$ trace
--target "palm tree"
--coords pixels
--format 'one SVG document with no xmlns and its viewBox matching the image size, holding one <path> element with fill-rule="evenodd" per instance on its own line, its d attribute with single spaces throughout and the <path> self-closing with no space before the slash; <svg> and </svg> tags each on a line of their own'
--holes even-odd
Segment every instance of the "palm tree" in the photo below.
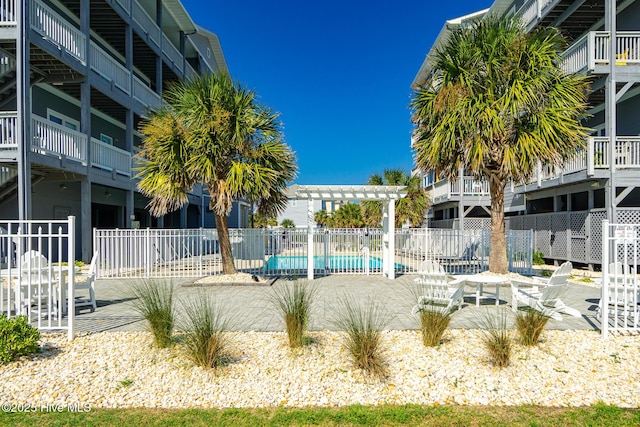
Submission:
<svg viewBox="0 0 640 427">
<path fill-rule="evenodd" d="M 295 228 L 295 224 L 293 220 L 289 219 L 283 219 L 281 223 L 281 227 L 291 229 Z"/>
<path fill-rule="evenodd" d="M 429 197 L 425 190 L 421 188 L 419 176 L 412 176 L 406 173 L 401 169 L 387 169 L 383 171 L 383 175 L 374 174 L 369 177 L 367 185 L 381 185 L 404 186 L 407 188 L 407 196 L 396 201 L 395 218 L 395 223 L 396 227 L 401 227 L 407 220 L 413 228 L 420 226 L 424 223 L 426 213 L 430 204 Z M 362 205 L 363 207 L 363 218 L 366 226 L 371 227 L 379 227 L 382 221 L 382 203 L 378 201 L 364 201 Z"/>
<path fill-rule="evenodd" d="M 326 226 L 328 221 L 329 217 L 328 213 L 323 209 L 320 210 L 314 213 L 314 221 L 315 221 L 317 225 L 322 227 Z"/>
<path fill-rule="evenodd" d="M 344 228 L 360 228 L 364 226 L 362 218 L 362 213 L 360 205 L 352 203 L 347 203 L 340 207 L 330 218 L 329 222 L 331 227 Z"/>
<path fill-rule="evenodd" d="M 509 179 L 519 183 L 531 176 L 538 162 L 557 167 L 584 146 L 587 132 L 579 120 L 585 116 L 588 81 L 585 77 L 565 73 L 560 67 L 559 51 L 566 43 L 557 29 L 543 28 L 526 33 L 518 20 L 490 17 L 472 27 L 455 31 L 435 55 L 435 71 L 425 84 L 414 92 L 411 104 L 413 112 L 415 161 L 424 170 L 436 170 L 450 180 L 455 180 L 461 167 L 478 179 L 489 181 L 491 202 L 491 249 L 489 267 L 492 272 L 507 273 L 506 244 L 504 229 L 504 188 Z"/>
<path fill-rule="evenodd" d="M 257 204 L 259 213 L 268 217 L 284 210 L 287 200 L 284 190 L 296 175 L 295 155 L 283 141 L 277 114 L 267 107 L 258 103 L 254 92 L 246 89 L 224 74 L 209 74 L 172 85 L 163 97 L 170 105 L 156 112 L 142 125 L 141 130 L 145 137 L 139 159 L 142 165 L 139 169 L 140 180 L 138 187 L 141 193 L 151 198 L 148 208 L 153 215 L 159 216 L 180 208 L 188 201 L 187 192 L 200 182 L 207 188 L 211 197 L 209 207 L 214 213 L 217 228 L 224 274 L 236 273 L 231 250 L 227 221 L 234 200 L 245 198 Z"/>
</svg>

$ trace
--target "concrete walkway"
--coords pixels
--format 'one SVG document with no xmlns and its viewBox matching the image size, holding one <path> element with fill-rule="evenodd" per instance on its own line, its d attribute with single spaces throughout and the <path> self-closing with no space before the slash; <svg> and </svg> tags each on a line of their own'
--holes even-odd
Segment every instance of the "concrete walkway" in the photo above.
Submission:
<svg viewBox="0 0 640 427">
<path fill-rule="evenodd" d="M 359 301 L 372 298 L 383 304 L 393 317 L 389 324 L 388 329 L 418 329 L 418 319 L 410 313 L 415 301 L 412 291 L 415 275 L 402 276 L 393 281 L 380 276 L 360 276 L 334 275 L 314 280 L 313 284 L 318 287 L 318 295 L 312 313 L 310 330 L 335 330 L 332 320 L 341 301 L 346 297 L 351 297 Z M 284 331 L 284 322 L 270 300 L 273 290 L 270 286 L 242 286 L 224 285 L 201 287 L 190 287 L 181 285 L 193 283 L 193 279 L 173 280 L 177 286 L 178 318 L 180 314 L 180 300 L 197 297 L 203 292 L 209 293 L 228 310 L 232 319 L 231 329 L 239 331 Z M 93 332 L 114 331 L 145 330 L 146 323 L 131 306 L 131 280 L 98 280 L 96 286 L 97 310 L 92 313 L 87 308 L 76 313 L 76 330 Z M 550 320 L 546 329 L 568 329 L 599 330 L 601 322 L 596 319 L 596 309 L 600 296 L 600 291 L 597 287 L 571 284 L 563 300 L 568 306 L 578 309 L 582 314 L 581 319 L 565 315 L 563 321 Z M 450 327 L 468 329 L 481 327 L 484 318 L 503 309 L 512 320 L 510 287 L 502 287 L 500 295 L 500 306 L 496 307 L 494 298 L 483 299 L 480 307 L 476 307 L 474 297 L 465 297 L 465 303 L 462 309 L 454 312 Z M 287 279 L 279 278 L 272 286 L 282 285 Z M 475 292 L 475 288 L 467 287 L 468 294 Z"/>
</svg>

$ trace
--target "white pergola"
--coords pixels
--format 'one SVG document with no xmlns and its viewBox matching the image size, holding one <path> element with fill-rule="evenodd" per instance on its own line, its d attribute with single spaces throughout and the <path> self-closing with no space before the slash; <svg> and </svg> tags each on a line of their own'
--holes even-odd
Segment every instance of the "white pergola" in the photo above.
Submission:
<svg viewBox="0 0 640 427">
<path fill-rule="evenodd" d="M 348 185 L 294 185 L 289 188 L 288 197 L 303 200 L 324 200 L 328 201 L 347 200 L 370 200 L 383 202 L 383 274 L 392 279 L 396 278 L 394 266 L 395 256 L 395 201 L 408 195 L 405 186 L 387 186 L 365 185 L 360 186 Z M 314 268 L 313 222 L 313 203 L 308 203 L 308 279 L 314 280 Z"/>
</svg>

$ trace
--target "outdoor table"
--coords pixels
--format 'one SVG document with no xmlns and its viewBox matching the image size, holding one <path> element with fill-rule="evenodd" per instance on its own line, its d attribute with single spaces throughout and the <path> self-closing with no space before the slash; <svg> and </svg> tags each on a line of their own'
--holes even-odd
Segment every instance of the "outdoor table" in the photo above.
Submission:
<svg viewBox="0 0 640 427">
<path fill-rule="evenodd" d="M 485 285 L 491 285 L 496 287 L 495 297 L 495 305 L 499 305 L 500 297 L 500 286 L 509 285 L 510 281 L 507 276 L 480 274 L 475 274 L 473 275 L 464 275 L 456 276 L 456 281 L 465 281 L 467 284 L 476 286 L 475 299 L 476 297 L 476 306 L 479 307 L 481 298 L 488 298 L 483 295 Z"/>
<path fill-rule="evenodd" d="M 16 314 L 21 315 L 25 314 L 22 307 L 17 307 L 17 296 L 21 291 L 20 287 L 24 288 L 28 286 L 27 284 L 19 284 L 19 280 L 27 271 L 17 267 L 9 269 L 7 268 L 0 269 L 0 278 L 6 285 L 7 292 L 13 287 L 14 296 L 13 301 Z M 51 284 L 54 289 L 54 303 L 57 303 L 56 295 L 58 297 L 59 287 L 61 283 L 62 285 L 60 290 L 62 295 L 62 313 L 66 313 L 67 308 L 66 299 L 67 284 L 66 279 L 68 275 L 68 270 L 65 266 L 60 270 L 57 266 L 52 269 L 53 277 Z M 31 273 L 35 277 L 42 272 L 48 272 L 48 266 L 41 269 L 31 269 Z M 74 271 L 77 273 L 81 270 L 75 266 Z M 33 286 L 37 286 L 37 280 L 34 279 Z M 7 298 L 3 294 L 3 305 Z M 49 283 L 43 283 L 43 286 L 49 286 Z"/>
</svg>

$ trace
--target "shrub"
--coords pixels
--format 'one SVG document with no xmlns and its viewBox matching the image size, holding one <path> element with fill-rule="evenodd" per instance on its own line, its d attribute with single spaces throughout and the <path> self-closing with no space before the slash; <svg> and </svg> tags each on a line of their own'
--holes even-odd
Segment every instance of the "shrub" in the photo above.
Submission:
<svg viewBox="0 0 640 427">
<path fill-rule="evenodd" d="M 184 335 L 184 347 L 187 355 L 196 365 L 209 368 L 215 368 L 225 362 L 225 356 L 228 346 L 226 337 L 229 321 L 225 311 L 208 293 L 202 292 L 193 299 L 183 301 L 182 305 L 185 319 L 181 324 Z"/>
<path fill-rule="evenodd" d="M 537 344 L 542 333 L 549 319 L 550 318 L 539 311 L 529 308 L 525 310 L 517 311 L 515 319 L 516 328 L 522 344 L 528 346 L 532 346 Z"/>
<path fill-rule="evenodd" d="M 0 314 L 0 363 L 6 364 L 16 359 L 21 356 L 35 353 L 39 351 L 38 341 L 40 338 L 40 334 L 38 330 L 29 324 L 25 316 L 19 316 L 14 318 L 8 319 L 5 314 Z"/>
<path fill-rule="evenodd" d="M 542 269 L 544 270 L 540 270 L 540 275 L 544 277 L 551 277 L 553 275 L 553 271 L 552 270 Z"/>
<path fill-rule="evenodd" d="M 538 249 L 539 250 L 534 250 L 532 254 L 532 263 L 535 265 L 543 265 L 545 264 L 543 252 Z"/>
<path fill-rule="evenodd" d="M 388 324 L 391 318 L 387 311 L 370 299 L 360 304 L 356 303 L 348 298 L 344 298 L 339 305 L 334 322 L 337 327 L 346 332 L 344 345 L 354 365 L 368 374 L 382 378 L 386 375 L 386 367 L 382 342 L 382 331 Z"/>
<path fill-rule="evenodd" d="M 162 348 L 171 346 L 171 340 L 174 323 L 174 314 L 173 299 L 175 287 L 172 282 L 152 280 L 142 280 L 133 283 L 132 287 L 132 291 L 136 299 L 132 301 L 132 305 L 137 312 L 147 320 L 150 329 L 154 337 L 154 341 L 155 345 Z"/>
<path fill-rule="evenodd" d="M 443 336 L 451 320 L 451 310 L 435 307 L 431 308 L 425 308 L 419 311 L 418 316 L 419 314 L 420 326 L 424 346 L 438 346 L 441 342 Z"/>
<path fill-rule="evenodd" d="M 489 354 L 492 361 L 495 365 L 501 368 L 505 367 L 509 365 L 512 352 L 512 343 L 511 332 L 507 327 L 507 320 L 505 311 L 501 309 L 496 313 L 486 312 L 481 324 L 483 334 L 482 341 Z"/>
<path fill-rule="evenodd" d="M 284 319 L 290 347 L 295 348 L 303 345 L 304 335 L 307 328 L 310 314 L 310 310 L 317 293 L 317 287 L 306 280 L 295 280 L 295 281 L 279 285 L 273 288 L 272 302 L 276 308 L 282 315 Z"/>
<path fill-rule="evenodd" d="M 295 223 L 290 219 L 283 219 L 281 223 L 281 226 L 284 228 L 288 228 L 290 229 L 295 228 Z"/>
</svg>

